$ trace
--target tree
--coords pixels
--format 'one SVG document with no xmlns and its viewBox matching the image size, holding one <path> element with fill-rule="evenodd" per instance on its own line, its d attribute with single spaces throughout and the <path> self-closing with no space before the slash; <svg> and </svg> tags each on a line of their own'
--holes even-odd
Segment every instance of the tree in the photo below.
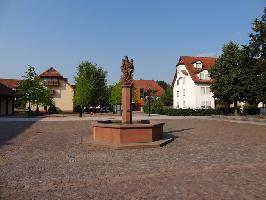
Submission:
<svg viewBox="0 0 266 200">
<path fill-rule="evenodd" d="M 84 106 L 97 106 L 102 104 L 105 100 L 107 90 L 106 81 L 106 73 L 101 67 L 97 67 L 97 65 L 92 63 L 88 61 L 85 61 L 80 64 L 77 68 L 77 74 L 75 77 L 75 86 L 76 88 L 74 96 L 74 104 L 80 108 L 80 115 L 82 118 L 82 114 Z"/>
<path fill-rule="evenodd" d="M 242 64 L 242 55 L 241 51 L 238 46 L 238 45 L 233 42 L 229 42 L 223 47 L 221 56 L 217 60 L 214 67 L 210 71 L 210 75 L 213 80 L 211 85 L 211 89 L 214 94 L 214 97 L 222 100 L 226 102 L 233 101 L 234 105 L 235 114 L 237 114 L 237 101 L 243 101 L 245 97 L 245 90 L 246 84 L 245 79 L 246 75 L 244 72 Z"/>
<path fill-rule="evenodd" d="M 163 105 L 166 106 L 172 106 L 173 104 L 173 91 L 171 85 L 170 85 L 164 81 L 158 81 L 157 79 L 157 82 L 160 86 L 161 87 L 163 88 L 165 92 L 163 96 L 160 99 Z"/>
<path fill-rule="evenodd" d="M 117 105 L 121 105 L 122 97 L 122 89 L 120 81 L 111 86 L 111 93 L 109 101 L 111 105 L 115 107 L 115 113 L 117 113 Z M 135 84 L 133 84 L 131 92 L 132 92 L 132 101 L 134 102 L 136 99 L 136 89 L 134 85 Z"/>
<path fill-rule="evenodd" d="M 248 58 L 248 65 L 246 69 L 248 71 L 250 71 L 250 79 L 251 79 L 250 83 L 253 87 L 252 93 L 248 96 L 254 97 L 248 99 L 253 101 L 250 103 L 254 103 L 256 104 L 260 102 L 263 102 L 263 104 L 266 104 L 266 72 L 265 68 L 266 64 L 266 6 L 264 9 L 264 13 L 260 19 L 258 18 L 255 19 L 252 29 L 254 31 L 249 35 L 250 39 L 248 46 L 244 46 L 244 47 L 246 54 L 246 58 Z"/>
<path fill-rule="evenodd" d="M 160 99 L 163 105 L 166 106 L 172 106 L 173 104 L 173 90 L 170 86 L 166 88 L 165 91 L 164 95 L 163 96 L 162 95 Z"/>
<path fill-rule="evenodd" d="M 167 83 L 164 81 L 157 81 L 157 82 L 164 90 L 164 92 L 163 97 L 162 95 L 160 99 L 162 103 L 164 106 L 172 106 L 173 104 L 173 91 L 171 85 Z"/>
<path fill-rule="evenodd" d="M 48 106 L 52 104 L 52 99 L 50 95 L 49 91 L 43 84 L 41 80 L 38 76 L 35 71 L 35 68 L 29 65 L 28 64 L 28 69 L 22 77 L 23 77 L 23 79 L 20 84 L 18 88 L 18 94 L 19 96 L 18 101 L 22 103 L 28 103 L 29 112 L 31 112 L 31 105 L 36 105 L 37 107 L 37 111 L 39 111 L 39 105 L 46 106 Z"/>
<path fill-rule="evenodd" d="M 111 86 L 111 93 L 109 101 L 112 106 L 114 106 L 115 110 L 115 113 L 117 113 L 117 105 L 121 105 L 122 91 L 121 87 L 121 83 L 119 82 L 115 83 L 115 84 Z"/>
<path fill-rule="evenodd" d="M 158 80 L 155 82 L 157 82 L 159 86 L 163 88 L 165 90 L 170 87 L 170 85 L 164 81 L 160 81 Z"/>
</svg>

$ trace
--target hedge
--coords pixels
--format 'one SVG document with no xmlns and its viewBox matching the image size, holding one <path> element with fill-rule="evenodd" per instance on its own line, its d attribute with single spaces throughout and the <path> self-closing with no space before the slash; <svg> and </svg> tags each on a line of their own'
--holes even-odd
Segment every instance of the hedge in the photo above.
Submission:
<svg viewBox="0 0 266 200">
<path fill-rule="evenodd" d="M 159 114 L 173 116 L 204 116 L 217 115 L 222 114 L 219 110 L 211 109 L 183 109 L 165 108 L 161 108 L 159 109 L 151 109 L 151 113 L 155 114 Z M 148 108 L 146 107 L 144 107 L 144 112 L 147 113 L 148 113 Z"/>
</svg>

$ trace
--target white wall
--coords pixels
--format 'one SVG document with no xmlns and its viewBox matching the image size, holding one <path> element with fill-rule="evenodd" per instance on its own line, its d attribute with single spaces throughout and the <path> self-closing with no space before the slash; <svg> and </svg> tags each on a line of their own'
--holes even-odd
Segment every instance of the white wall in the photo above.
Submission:
<svg viewBox="0 0 266 200">
<path fill-rule="evenodd" d="M 201 94 L 201 87 L 210 87 L 210 84 L 196 84 L 192 79 L 185 66 L 186 65 L 180 65 L 176 67 L 177 73 L 177 77 L 173 87 L 173 108 L 178 108 L 178 103 L 176 102 L 179 102 L 179 108 L 183 108 L 183 101 L 185 101 L 185 108 L 201 108 L 201 102 L 204 102 L 206 108 L 206 103 L 207 101 L 211 103 L 211 108 L 214 108 L 215 106 L 213 95 L 212 93 L 210 94 Z M 183 89 L 185 89 L 186 94 L 183 97 Z M 185 76 L 185 84 L 183 84 L 183 79 Z M 182 70 L 186 71 L 187 75 L 182 72 Z M 177 97 L 177 91 L 179 91 L 179 97 Z M 179 85 L 176 84 L 179 79 Z"/>
<path fill-rule="evenodd" d="M 173 91 L 173 107 L 176 108 L 178 103 L 176 102 L 179 102 L 179 108 L 184 108 L 183 106 L 183 102 L 185 102 L 185 108 L 192 108 L 195 106 L 196 102 L 195 89 L 196 89 L 195 85 L 188 72 L 185 66 L 186 65 L 181 65 L 177 66 L 177 76 L 176 80 L 174 84 Z M 183 89 L 185 89 L 185 96 L 183 96 Z M 177 97 L 177 91 L 179 91 L 179 97 Z M 182 71 L 182 70 L 186 72 L 188 74 L 184 74 Z M 183 78 L 185 78 L 185 83 L 183 83 Z M 177 85 L 177 81 L 179 80 L 179 85 Z"/>
<path fill-rule="evenodd" d="M 208 94 L 206 91 L 207 88 L 210 88 L 210 84 L 195 84 L 196 88 L 196 104 L 194 108 L 201 108 L 202 103 L 203 101 L 206 109 L 207 103 L 208 102 L 212 103 L 211 104 L 211 108 L 215 108 L 215 101 L 213 97 L 213 93 L 211 92 Z M 202 94 L 201 92 L 201 88 L 204 88 L 205 90 L 205 94 Z"/>
</svg>

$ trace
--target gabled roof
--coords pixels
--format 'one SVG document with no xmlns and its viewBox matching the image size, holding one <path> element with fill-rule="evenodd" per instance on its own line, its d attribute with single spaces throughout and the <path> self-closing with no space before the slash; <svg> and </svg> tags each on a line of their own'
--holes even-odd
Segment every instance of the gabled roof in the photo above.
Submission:
<svg viewBox="0 0 266 200">
<path fill-rule="evenodd" d="M 21 81 L 22 80 L 14 79 L 0 79 L 0 83 L 4 85 L 9 88 L 14 89 L 16 89 L 19 85 Z"/>
<path fill-rule="evenodd" d="M 3 96 L 12 97 L 16 97 L 16 95 L 14 91 L 10 88 L 9 88 L 3 84 L 1 82 L 0 85 L 0 95 Z"/>
<path fill-rule="evenodd" d="M 209 70 L 214 66 L 216 59 L 217 58 L 211 57 L 201 57 L 185 56 L 181 56 L 176 66 L 181 65 L 185 65 L 186 68 L 192 79 L 195 83 L 209 83 L 212 81 L 210 80 L 203 80 L 198 77 L 197 74 L 205 70 Z M 202 63 L 202 69 L 196 69 L 193 65 L 193 64 L 198 61 L 201 61 Z M 178 72 L 175 72 L 174 81 L 173 79 L 172 86 L 173 86 L 176 80 L 177 75 L 176 73 Z"/>
<path fill-rule="evenodd" d="M 158 96 L 162 96 L 164 93 L 164 89 L 161 87 L 160 86 L 156 81 L 152 80 L 133 80 L 133 82 L 136 88 L 143 88 L 145 92 L 146 91 L 150 88 L 151 90 L 156 91 Z"/>
<path fill-rule="evenodd" d="M 41 78 L 48 77 L 62 78 L 63 80 L 63 77 L 57 70 L 52 67 L 49 68 L 49 69 L 39 75 Z"/>
</svg>

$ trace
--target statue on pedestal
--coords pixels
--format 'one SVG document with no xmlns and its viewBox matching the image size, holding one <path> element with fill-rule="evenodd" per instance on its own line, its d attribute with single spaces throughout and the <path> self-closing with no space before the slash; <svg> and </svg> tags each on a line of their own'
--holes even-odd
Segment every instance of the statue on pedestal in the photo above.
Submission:
<svg viewBox="0 0 266 200">
<path fill-rule="evenodd" d="M 134 69 L 133 60 L 132 58 L 129 62 L 128 56 L 125 56 L 124 60 L 123 58 L 122 60 L 121 73 L 122 71 L 121 81 L 122 87 L 132 87 L 133 81 L 133 77 Z"/>
</svg>

